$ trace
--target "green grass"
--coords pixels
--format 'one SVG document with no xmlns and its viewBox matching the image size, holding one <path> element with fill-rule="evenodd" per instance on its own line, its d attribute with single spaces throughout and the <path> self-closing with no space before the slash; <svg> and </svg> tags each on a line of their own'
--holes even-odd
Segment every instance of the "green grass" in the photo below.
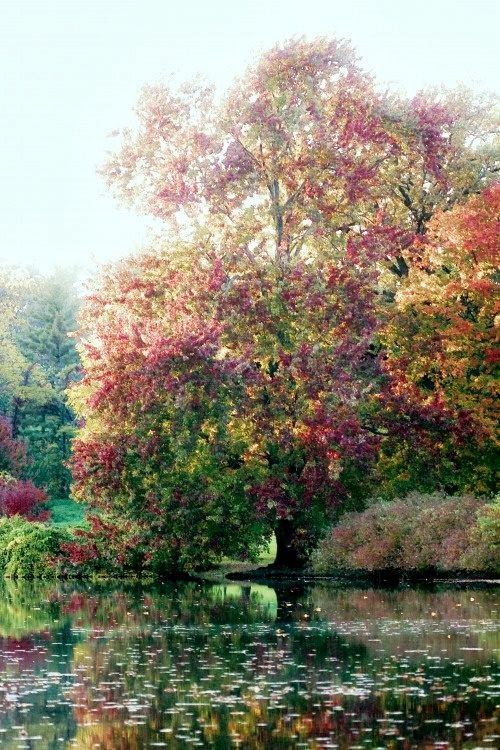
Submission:
<svg viewBox="0 0 500 750">
<path fill-rule="evenodd" d="M 267 549 L 263 551 L 259 557 L 259 563 L 266 565 L 273 563 L 275 559 L 277 550 L 276 541 L 275 535 L 273 534 L 270 541 Z"/>
<path fill-rule="evenodd" d="M 257 565 L 265 566 L 274 562 L 276 555 L 277 549 L 275 535 L 273 534 L 267 547 L 260 554 L 257 561 Z M 241 560 L 225 557 L 222 561 L 222 566 L 239 567 L 255 567 L 256 563 L 241 562 Z"/>
<path fill-rule="evenodd" d="M 60 498 L 51 500 L 47 505 L 51 512 L 51 524 L 58 527 L 82 527 L 86 526 L 85 513 L 85 505 L 76 502 L 69 498 Z"/>
</svg>

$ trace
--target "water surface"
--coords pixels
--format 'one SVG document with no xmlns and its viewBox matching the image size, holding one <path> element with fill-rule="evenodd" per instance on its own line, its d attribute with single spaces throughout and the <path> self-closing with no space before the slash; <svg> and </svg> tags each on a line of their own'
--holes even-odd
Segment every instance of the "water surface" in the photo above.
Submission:
<svg viewBox="0 0 500 750">
<path fill-rule="evenodd" d="M 153 588 L 122 585 L 58 585 L 8 582 L 0 587 L 0 748 L 97 748 L 127 750 L 158 747 L 265 748 L 493 748 L 500 745 L 499 705 L 500 701 L 498 587 L 432 590 L 339 589 L 329 585 L 277 586 L 195 583 L 168 584 Z"/>
</svg>

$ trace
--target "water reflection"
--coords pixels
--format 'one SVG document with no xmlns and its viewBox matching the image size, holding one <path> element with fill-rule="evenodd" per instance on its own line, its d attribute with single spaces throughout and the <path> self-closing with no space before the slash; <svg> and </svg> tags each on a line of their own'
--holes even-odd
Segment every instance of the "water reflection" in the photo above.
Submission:
<svg viewBox="0 0 500 750">
<path fill-rule="evenodd" d="M 150 588 L 136 586 L 19 584 L 8 582 L 0 590 L 0 744 L 2 748 L 98 748 L 128 750 L 152 747 L 332 748 L 495 747 L 500 733 L 496 708 L 500 696 L 499 673 L 498 588 L 437 591 L 337 589 L 325 585 L 277 587 L 191 583 Z"/>
</svg>

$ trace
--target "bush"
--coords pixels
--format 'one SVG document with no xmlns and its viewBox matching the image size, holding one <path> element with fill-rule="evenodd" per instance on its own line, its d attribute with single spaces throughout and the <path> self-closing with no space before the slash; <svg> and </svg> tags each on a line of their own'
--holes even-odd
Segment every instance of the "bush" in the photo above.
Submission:
<svg viewBox="0 0 500 750">
<path fill-rule="evenodd" d="M 194 532 L 189 543 L 165 535 L 164 539 L 159 539 L 145 524 L 104 514 L 96 515 L 90 514 L 87 519 L 90 528 L 73 528 L 73 538 L 61 546 L 61 564 L 65 573 L 72 576 L 107 575 L 115 576 L 128 575 L 179 576 L 203 567 L 207 568 L 218 561 L 217 557 L 210 558 L 202 544 L 198 544 L 197 536 Z"/>
<path fill-rule="evenodd" d="M 471 545 L 462 558 L 462 563 L 466 569 L 490 569 L 496 571 L 500 570 L 500 495 L 495 501 L 484 506 L 478 513 L 477 520 L 470 533 Z"/>
<path fill-rule="evenodd" d="M 457 570 L 482 571 L 500 571 L 500 501 L 488 502 L 469 495 L 449 497 L 438 493 L 427 495 L 412 493 L 405 498 L 373 505 L 363 512 L 346 514 L 319 545 L 313 556 L 312 563 L 316 572 L 329 573 L 338 570 L 360 570 L 373 571 L 386 569 L 406 571 L 448 571 Z"/>
<path fill-rule="evenodd" d="M 36 487 L 30 480 L 18 480 L 3 472 L 0 476 L 0 516 L 11 516 L 20 515 L 30 520 L 34 520 L 43 521 L 49 519 L 50 513 L 43 507 L 47 499 L 45 492 Z"/>
<path fill-rule="evenodd" d="M 19 516 L 0 518 L 0 576 L 16 578 L 41 578 L 54 577 L 59 573 L 61 544 L 71 539 L 68 532 L 41 523 L 31 522 Z"/>
<path fill-rule="evenodd" d="M 91 529 L 75 528 L 73 537 L 61 544 L 61 559 L 66 574 L 82 576 L 104 573 L 108 575 L 132 574 L 140 571 L 140 562 L 145 554 L 140 531 L 137 525 L 127 520 L 118 521 L 92 515 L 88 518 Z"/>
</svg>

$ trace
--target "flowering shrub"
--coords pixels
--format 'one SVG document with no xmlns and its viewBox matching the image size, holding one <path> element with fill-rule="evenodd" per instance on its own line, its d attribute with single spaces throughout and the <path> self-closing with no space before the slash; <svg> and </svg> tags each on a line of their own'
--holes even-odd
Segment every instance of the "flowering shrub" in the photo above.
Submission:
<svg viewBox="0 0 500 750">
<path fill-rule="evenodd" d="M 319 545 L 313 556 L 313 566 L 317 572 L 326 573 L 341 569 L 374 571 L 384 569 L 415 571 L 445 570 L 500 571 L 500 499 L 490 503 L 469 495 L 451 497 L 438 493 L 427 495 L 412 493 L 405 498 L 373 505 L 363 512 L 344 514 L 339 523 Z"/>
<path fill-rule="evenodd" d="M 50 515 L 49 511 L 43 509 L 43 505 L 47 499 L 45 492 L 34 486 L 31 481 L 18 480 L 7 474 L 3 471 L 0 475 L 0 516 L 9 516 L 19 515 L 24 517 L 29 520 L 34 520 L 43 521 L 48 519 Z"/>
</svg>

